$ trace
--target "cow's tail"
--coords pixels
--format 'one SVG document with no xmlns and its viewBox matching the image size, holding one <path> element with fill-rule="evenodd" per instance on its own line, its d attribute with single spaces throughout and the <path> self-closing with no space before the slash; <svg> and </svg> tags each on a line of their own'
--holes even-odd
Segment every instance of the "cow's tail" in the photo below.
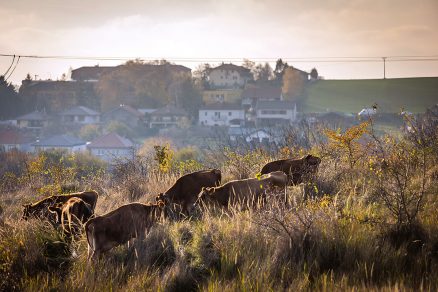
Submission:
<svg viewBox="0 0 438 292">
<path fill-rule="evenodd" d="M 88 220 L 85 225 L 85 229 L 88 246 L 88 260 L 91 260 L 91 258 L 94 252 L 95 248 L 94 226 L 94 225 L 92 220 Z"/>
</svg>

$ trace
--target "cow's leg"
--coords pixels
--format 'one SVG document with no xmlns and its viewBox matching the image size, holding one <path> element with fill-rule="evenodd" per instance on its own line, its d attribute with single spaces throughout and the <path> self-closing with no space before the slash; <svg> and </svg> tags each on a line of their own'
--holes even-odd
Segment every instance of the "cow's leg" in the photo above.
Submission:
<svg viewBox="0 0 438 292">
<path fill-rule="evenodd" d="M 91 261 L 94 256 L 94 252 L 90 245 L 88 245 L 88 250 L 87 261 L 90 262 L 91 262 Z"/>
</svg>

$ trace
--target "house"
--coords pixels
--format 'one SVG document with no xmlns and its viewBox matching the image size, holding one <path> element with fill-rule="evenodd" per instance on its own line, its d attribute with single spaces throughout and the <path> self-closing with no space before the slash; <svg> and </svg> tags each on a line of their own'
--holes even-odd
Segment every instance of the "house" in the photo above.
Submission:
<svg viewBox="0 0 438 292">
<path fill-rule="evenodd" d="M 127 65 L 115 66 L 100 66 L 86 66 L 75 69 L 71 71 L 71 79 L 75 81 L 92 82 L 96 82 L 100 80 L 103 76 L 117 70 L 121 67 Z M 137 66 L 142 66 L 140 67 L 144 70 L 152 71 L 156 70 L 165 71 L 170 71 L 176 74 L 183 74 L 191 77 L 191 69 L 187 67 L 181 65 L 177 65 L 168 63 L 160 64 L 144 64 L 138 63 Z"/>
<path fill-rule="evenodd" d="M 288 101 L 283 101 L 279 100 L 273 101 L 264 101 L 260 100 L 256 102 L 255 111 L 255 122 L 257 127 L 266 126 L 272 126 L 280 124 L 291 124 L 291 122 L 295 121 L 297 117 L 297 111 L 296 104 L 292 102 Z"/>
<path fill-rule="evenodd" d="M 23 80 L 19 90 L 20 95 L 26 102 L 28 107 L 32 107 L 45 108 L 49 112 L 60 112 L 69 107 L 78 104 L 97 108 L 99 104 L 99 98 L 95 90 L 95 84 L 87 82 L 81 82 L 57 80 L 34 80 L 27 79 Z"/>
<path fill-rule="evenodd" d="M 210 104 L 203 107 L 199 110 L 199 124 L 206 126 L 239 126 L 243 124 L 244 120 L 244 111 L 239 104 L 215 103 L 217 104 Z"/>
<path fill-rule="evenodd" d="M 135 147 L 132 141 L 126 138 L 122 137 L 115 133 L 111 133 L 98 137 L 89 143 L 88 148 L 91 154 L 100 158 L 105 161 L 109 162 L 116 161 L 122 159 L 129 159 L 134 157 L 135 151 Z"/>
<path fill-rule="evenodd" d="M 101 119 L 103 123 L 107 124 L 113 121 L 118 121 L 123 123 L 133 128 L 138 127 L 143 127 L 145 122 L 145 115 L 136 109 L 128 105 L 121 104 L 121 105 L 106 112 L 102 114 Z"/>
<path fill-rule="evenodd" d="M 288 68 L 289 70 L 293 70 L 298 73 L 300 74 L 304 81 L 309 81 L 310 79 L 310 74 L 307 72 L 299 69 L 292 66 L 289 66 Z"/>
<path fill-rule="evenodd" d="M 185 110 L 176 107 L 172 105 L 168 105 L 155 111 L 149 114 L 149 128 L 165 128 L 174 126 L 178 127 L 181 126 L 184 121 L 188 121 L 189 117 Z"/>
<path fill-rule="evenodd" d="M 36 140 L 31 136 L 27 135 L 20 130 L 16 128 L 6 128 L 4 129 L 0 129 L 0 151 L 6 151 L 17 150 L 25 152 L 31 152 L 32 150 L 31 143 Z"/>
<path fill-rule="evenodd" d="M 91 109 L 84 106 L 74 106 L 60 113 L 59 114 L 62 123 L 67 124 L 77 124 L 81 125 L 92 124 L 96 124 L 100 122 L 100 113 L 97 112 Z"/>
<path fill-rule="evenodd" d="M 244 67 L 235 65 L 230 63 L 231 64 L 223 64 L 217 67 L 209 69 L 207 73 L 208 74 L 207 79 L 209 84 L 211 88 L 243 88 L 247 81 L 252 80 L 252 75 L 249 69 Z"/>
<path fill-rule="evenodd" d="M 27 129 L 31 130 L 35 132 L 38 132 L 43 128 L 48 126 L 50 118 L 49 115 L 47 115 L 45 111 L 33 111 L 33 112 L 20 116 L 16 118 L 16 125 L 20 128 Z"/>
<path fill-rule="evenodd" d="M 75 69 L 71 71 L 71 79 L 76 81 L 97 82 L 103 75 L 111 72 L 117 68 L 118 67 L 114 67 L 106 66 L 102 67 L 97 65 L 98 66 L 86 66 Z"/>
<path fill-rule="evenodd" d="M 248 86 L 243 90 L 242 95 L 242 105 L 246 112 L 246 120 L 252 123 L 255 120 L 254 111 L 252 111 L 258 101 L 268 101 L 283 100 L 282 88 L 268 85 L 262 86 Z"/>
<path fill-rule="evenodd" d="M 271 86 L 265 85 L 266 86 L 249 87 L 245 88 L 242 93 L 242 101 L 257 101 L 259 100 L 266 101 L 283 100 L 282 88 L 280 87 Z"/>
<path fill-rule="evenodd" d="M 369 118 L 377 113 L 377 109 L 373 107 L 371 108 L 364 108 L 358 113 L 358 117 L 361 118 Z"/>
<path fill-rule="evenodd" d="M 241 101 L 242 95 L 242 89 L 217 89 L 215 90 L 203 90 L 202 95 L 203 103 L 207 105 L 209 104 L 220 103 L 237 103 Z"/>
<path fill-rule="evenodd" d="M 77 152 L 86 150 L 86 142 L 76 137 L 64 134 L 65 135 L 58 135 L 50 137 L 45 139 L 37 140 L 37 142 L 31 144 L 35 152 L 41 151 L 52 150 L 65 150 L 68 152 Z"/>
</svg>

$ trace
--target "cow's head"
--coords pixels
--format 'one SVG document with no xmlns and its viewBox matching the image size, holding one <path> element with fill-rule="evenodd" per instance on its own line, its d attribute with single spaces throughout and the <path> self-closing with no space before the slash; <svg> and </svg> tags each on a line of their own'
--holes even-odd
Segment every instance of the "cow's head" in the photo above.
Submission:
<svg viewBox="0 0 438 292">
<path fill-rule="evenodd" d="M 49 206 L 48 208 L 48 212 L 53 215 L 53 219 L 49 221 L 53 221 L 53 223 L 57 224 L 61 224 L 62 218 L 62 211 L 61 204 L 58 204 L 54 206 Z"/>
<path fill-rule="evenodd" d="M 321 162 L 321 159 L 318 157 L 310 154 L 306 156 L 305 155 L 304 160 L 306 165 L 310 166 L 314 166 L 318 167 Z"/>
<path fill-rule="evenodd" d="M 202 191 L 199 193 L 197 201 L 196 200 L 195 205 L 202 201 L 204 201 L 208 200 L 212 193 L 213 194 L 215 190 L 215 188 L 213 187 L 204 187 L 200 190 Z"/>
<path fill-rule="evenodd" d="M 33 214 L 34 216 L 34 211 L 32 207 L 32 204 L 24 204 L 22 205 L 23 207 L 23 213 L 21 219 L 24 220 L 28 220 Z"/>
<path fill-rule="evenodd" d="M 167 194 L 165 193 L 160 193 L 156 196 L 155 201 L 156 199 L 156 203 L 159 203 L 160 201 L 166 205 L 169 205 L 170 204 L 170 200 Z"/>
</svg>

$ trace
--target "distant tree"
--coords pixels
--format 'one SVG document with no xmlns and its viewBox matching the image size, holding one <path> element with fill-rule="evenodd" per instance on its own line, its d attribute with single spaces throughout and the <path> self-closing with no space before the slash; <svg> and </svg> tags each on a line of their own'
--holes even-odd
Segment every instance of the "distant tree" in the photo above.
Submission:
<svg viewBox="0 0 438 292">
<path fill-rule="evenodd" d="M 90 124 L 91 125 L 86 125 L 81 128 L 79 133 L 79 137 L 84 140 L 86 141 L 90 141 L 99 136 L 100 134 L 100 130 L 98 125 Z"/>
<path fill-rule="evenodd" d="M 9 82 L 5 80 L 4 76 L 0 76 L 0 119 L 7 119 L 12 118 L 22 113 L 21 106 L 22 104 L 14 86 Z"/>
<path fill-rule="evenodd" d="M 315 80 L 318 79 L 318 70 L 317 72 L 316 68 L 313 68 L 310 73 L 310 77 Z"/>
<path fill-rule="evenodd" d="M 254 80 L 259 83 L 266 83 L 268 82 L 274 77 L 272 68 L 271 67 L 268 62 L 264 64 L 259 64 L 255 66 L 254 71 Z"/>
<path fill-rule="evenodd" d="M 102 110 L 107 110 L 121 104 L 127 104 L 136 107 L 156 107 L 163 106 L 174 101 L 174 84 L 179 83 L 189 76 L 169 66 L 159 66 L 170 63 L 166 61 L 157 61 L 158 65 L 145 63 L 140 60 L 129 61 L 129 62 L 102 76 L 96 84 L 96 90 L 101 99 L 101 104 Z"/>
<path fill-rule="evenodd" d="M 118 134 L 123 137 L 132 138 L 133 138 L 134 134 L 134 132 L 129 126 L 124 123 L 117 121 L 111 121 L 105 128 L 105 132 L 108 133 L 114 132 Z"/>
<path fill-rule="evenodd" d="M 199 65 L 198 65 L 194 71 L 193 72 L 193 76 L 195 83 L 200 84 L 198 85 L 202 87 L 202 89 L 209 89 L 208 78 L 208 73 L 211 68 L 211 65 L 208 63 L 204 63 Z"/>
<path fill-rule="evenodd" d="M 296 100 L 302 97 L 304 90 L 306 81 L 302 75 L 296 70 L 292 67 L 288 67 L 287 69 L 286 67 L 283 77 L 283 86 L 282 88 L 283 94 L 287 100 Z"/>
<path fill-rule="evenodd" d="M 274 71 L 274 79 L 276 84 L 281 85 L 283 80 L 283 76 L 285 71 L 285 69 L 289 67 L 289 65 L 280 58 L 276 61 L 276 65 Z"/>
<path fill-rule="evenodd" d="M 250 71 L 252 75 L 252 79 L 255 79 L 256 64 L 255 62 L 248 59 L 243 59 L 242 66 L 243 67 L 250 70 Z"/>
<path fill-rule="evenodd" d="M 190 116 L 197 118 L 199 113 L 199 109 L 202 104 L 202 99 L 201 88 L 197 85 L 195 81 L 190 78 L 187 78 L 180 83 L 180 95 L 178 99 L 178 103 L 177 106 L 184 108 L 188 112 Z"/>
</svg>

